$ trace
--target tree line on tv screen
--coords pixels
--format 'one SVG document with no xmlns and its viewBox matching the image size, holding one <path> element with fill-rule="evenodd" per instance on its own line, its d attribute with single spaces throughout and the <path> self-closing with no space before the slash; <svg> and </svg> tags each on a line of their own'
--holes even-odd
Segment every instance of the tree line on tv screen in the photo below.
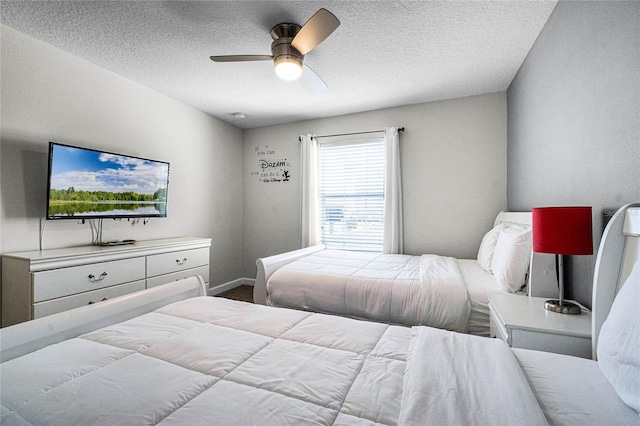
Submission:
<svg viewBox="0 0 640 426">
<path fill-rule="evenodd" d="M 124 202 L 158 202 L 166 200 L 167 192 L 167 188 L 160 188 L 152 194 L 143 194 L 132 192 L 87 191 L 76 191 L 73 186 L 65 190 L 55 189 L 50 189 L 50 202 L 111 202 L 115 201 Z"/>
<path fill-rule="evenodd" d="M 140 203 L 124 202 L 120 204 L 112 202 L 106 203 L 76 202 L 61 202 L 57 203 L 52 203 L 49 207 L 49 215 L 55 217 L 71 217 L 92 214 L 113 214 L 117 212 L 121 216 L 123 211 L 133 213 L 142 209 L 147 209 L 137 215 L 141 216 L 147 216 L 150 214 L 158 214 L 167 210 L 162 208 L 162 204 Z"/>
</svg>

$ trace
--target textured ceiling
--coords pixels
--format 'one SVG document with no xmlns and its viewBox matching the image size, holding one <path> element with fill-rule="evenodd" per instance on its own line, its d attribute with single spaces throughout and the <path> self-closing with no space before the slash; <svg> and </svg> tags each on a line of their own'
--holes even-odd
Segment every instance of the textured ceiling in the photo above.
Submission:
<svg viewBox="0 0 640 426">
<path fill-rule="evenodd" d="M 4 1 L 0 2 L 1 23 L 221 119 L 241 128 L 249 128 L 506 90 L 555 6 L 556 1 L 177 1 Z M 321 6 L 331 11 L 342 21 L 340 27 L 318 47 L 305 56 L 305 61 L 330 87 L 325 93 L 314 95 L 298 82 L 284 82 L 276 77 L 271 62 L 213 63 L 208 56 L 232 54 L 270 54 L 270 27 L 281 22 L 305 23 Z M 240 121 L 231 115 L 235 112 L 245 112 L 246 118 Z"/>
</svg>

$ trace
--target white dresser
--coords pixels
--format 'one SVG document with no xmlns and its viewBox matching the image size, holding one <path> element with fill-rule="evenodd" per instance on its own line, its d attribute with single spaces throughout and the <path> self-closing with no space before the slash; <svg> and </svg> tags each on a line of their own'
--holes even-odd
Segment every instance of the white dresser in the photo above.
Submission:
<svg viewBox="0 0 640 426">
<path fill-rule="evenodd" d="M 197 238 L 173 238 L 167 239 L 140 241 L 130 245 L 112 246 L 88 246 L 2 254 L 2 327 L 34 319 L 160 285 L 192 275 L 201 275 L 209 287 L 209 255 L 211 239 Z"/>
</svg>

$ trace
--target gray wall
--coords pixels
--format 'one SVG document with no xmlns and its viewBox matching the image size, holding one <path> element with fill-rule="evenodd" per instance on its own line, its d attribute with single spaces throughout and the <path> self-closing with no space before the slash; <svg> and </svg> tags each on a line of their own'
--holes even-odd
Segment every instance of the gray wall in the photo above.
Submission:
<svg viewBox="0 0 640 426">
<path fill-rule="evenodd" d="M 602 210 L 640 200 L 640 2 L 578 2 L 560 1 L 508 90 L 508 205 L 510 210 L 527 210 L 539 206 L 570 205 L 593 205 L 594 253 L 598 247 L 603 229 Z M 572 256 L 567 259 L 569 296 L 590 307 L 595 254 L 591 256 Z"/>
<path fill-rule="evenodd" d="M 212 238 L 211 263 L 211 284 L 217 284 L 241 277 L 242 241 L 242 135 L 239 129 L 85 61 L 1 25 L 0 175 L 0 253 L 39 249 L 39 231 L 45 212 L 49 140 L 170 162 L 168 218 L 153 219 L 146 225 L 104 220 L 104 240 L 125 239 L 149 239 L 184 236 Z M 92 239 L 90 227 L 72 220 L 47 222 L 42 248 L 55 248 L 90 244 Z"/>
<path fill-rule="evenodd" d="M 405 127 L 406 131 L 400 135 L 404 206 L 405 254 L 433 253 L 475 259 L 482 235 L 491 228 L 498 212 L 506 208 L 506 93 L 491 94 L 387 109 L 329 118 L 247 130 L 243 132 L 244 154 L 244 276 L 255 276 L 255 259 L 300 247 L 300 150 L 299 135 L 308 133 L 321 135 L 382 129 L 386 126 Z M 288 162 L 291 178 L 288 182 L 266 183 L 251 174 L 259 171 L 259 150 L 273 151 L 271 158 Z"/>
</svg>

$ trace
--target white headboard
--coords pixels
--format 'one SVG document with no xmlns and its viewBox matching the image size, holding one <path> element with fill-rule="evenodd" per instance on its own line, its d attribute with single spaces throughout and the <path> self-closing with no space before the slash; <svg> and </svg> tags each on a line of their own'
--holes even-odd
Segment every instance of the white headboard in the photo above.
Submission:
<svg viewBox="0 0 640 426">
<path fill-rule="evenodd" d="M 496 217 L 494 223 L 494 227 L 501 223 L 511 223 L 527 225 L 532 226 L 532 212 L 515 212 L 501 211 Z"/>
<path fill-rule="evenodd" d="M 621 207 L 610 220 L 605 229 L 598 251 L 594 273 L 592 308 L 592 351 L 593 359 L 597 359 L 596 352 L 599 334 L 601 328 L 610 311 L 612 303 L 620 288 L 630 274 L 634 264 L 640 263 L 640 203 L 633 203 Z"/>
<path fill-rule="evenodd" d="M 527 282 L 527 295 L 533 297 L 537 297 L 558 298 L 558 284 L 556 274 L 556 265 L 555 254 L 537 253 L 532 252 L 531 256 L 529 272 Z M 494 227 L 501 223 L 512 223 L 532 226 L 532 212 L 513 212 L 501 211 L 495 218 Z"/>
</svg>

